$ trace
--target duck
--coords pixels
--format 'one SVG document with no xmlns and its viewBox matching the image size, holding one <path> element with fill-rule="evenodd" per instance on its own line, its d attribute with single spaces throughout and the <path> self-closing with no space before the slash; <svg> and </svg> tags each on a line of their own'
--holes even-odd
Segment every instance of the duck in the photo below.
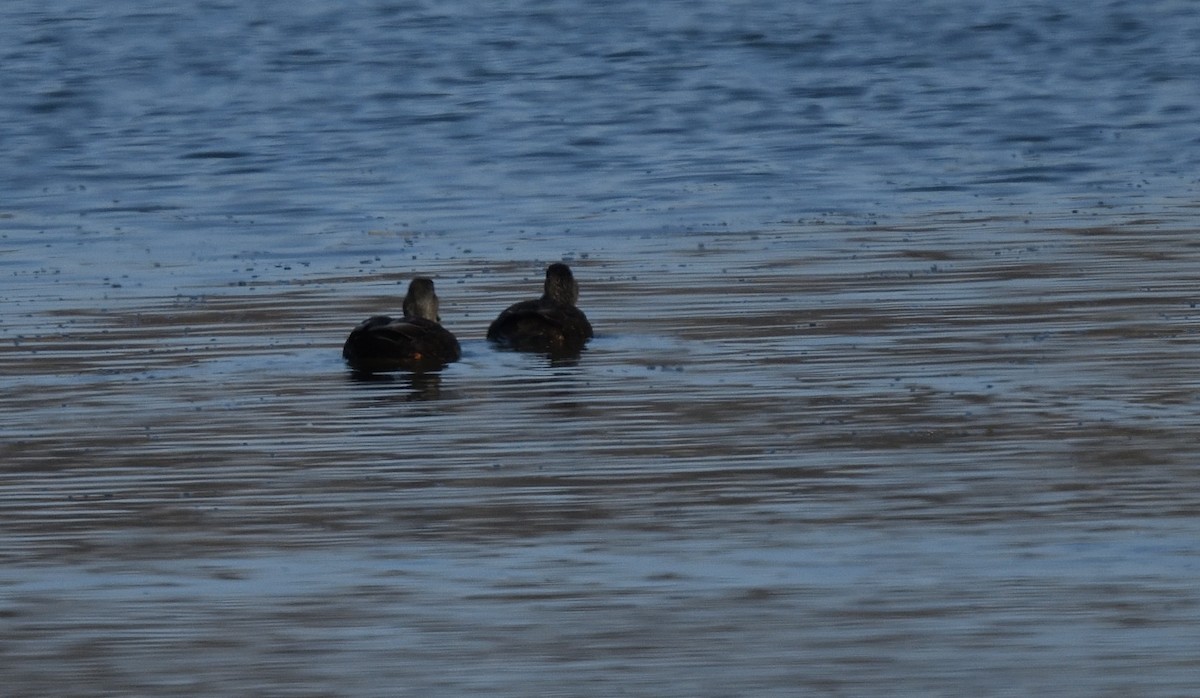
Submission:
<svg viewBox="0 0 1200 698">
<path fill-rule="evenodd" d="M 593 329 L 585 314 L 576 305 L 579 294 L 578 285 L 569 266 L 563 263 L 553 263 L 547 267 L 543 295 L 539 298 L 516 303 L 503 310 L 488 328 L 487 339 L 500 347 L 522 351 L 545 353 L 555 356 L 578 355 L 593 334 Z"/>
<path fill-rule="evenodd" d="M 380 315 L 371 317 L 357 325 L 350 333 L 343 347 L 342 356 L 352 370 L 362 373 L 371 373 L 404 370 L 417 372 L 437 370 L 461 358 L 460 344 L 453 334 L 440 324 L 439 303 L 432 280 L 426 277 L 416 277 L 411 280 L 402 306 L 403 318 Z"/>
</svg>

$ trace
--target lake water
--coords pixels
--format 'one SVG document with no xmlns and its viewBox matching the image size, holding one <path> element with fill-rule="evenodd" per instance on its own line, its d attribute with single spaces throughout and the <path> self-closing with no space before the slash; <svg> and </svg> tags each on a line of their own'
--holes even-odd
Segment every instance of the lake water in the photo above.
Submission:
<svg viewBox="0 0 1200 698">
<path fill-rule="evenodd" d="M 1200 5 L 1187 1 L 1073 3 L 1045 0 L 790 2 L 344 2 L 15 2 L 0 7 L 0 274 L 5 311 L 0 318 L 0 691 L 6 695 L 519 696 L 1191 696 L 1200 693 L 1200 347 Z M 372 313 L 395 312 L 412 275 L 432 275 L 464 358 L 440 373 L 363 382 L 347 374 L 339 350 L 351 326 Z M 547 262 L 570 262 L 598 337 L 575 363 L 492 350 L 482 336 L 501 308 L 537 294 Z"/>
</svg>

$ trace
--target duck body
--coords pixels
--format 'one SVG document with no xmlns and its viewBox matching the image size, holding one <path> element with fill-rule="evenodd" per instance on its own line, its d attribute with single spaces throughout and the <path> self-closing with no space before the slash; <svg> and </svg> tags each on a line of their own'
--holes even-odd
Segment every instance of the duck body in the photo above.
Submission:
<svg viewBox="0 0 1200 698">
<path fill-rule="evenodd" d="M 356 326 L 345 341 L 342 354 L 349 367 L 361 373 L 372 373 L 402 370 L 415 371 L 430 371 L 439 369 L 461 358 L 460 346 L 454 335 L 440 324 L 437 310 L 438 304 L 432 281 L 423 277 L 417 277 L 411 283 L 404 302 L 404 318 L 395 318 L 384 315 L 373 316 Z"/>
<path fill-rule="evenodd" d="M 459 359 L 461 355 L 460 345 L 454 335 L 438 323 L 422 318 L 394 318 L 387 316 L 374 316 L 362 322 L 352 330 L 343 347 L 343 357 L 352 369 L 366 373 L 402 370 L 419 371 L 437 370 Z"/>
<path fill-rule="evenodd" d="M 541 298 L 519 302 L 502 311 L 488 328 L 487 339 L 504 348 L 560 355 L 578 354 L 593 336 L 593 329 L 585 314 L 577 307 L 578 287 L 570 270 L 564 263 L 551 264 L 546 273 L 545 292 Z"/>
</svg>

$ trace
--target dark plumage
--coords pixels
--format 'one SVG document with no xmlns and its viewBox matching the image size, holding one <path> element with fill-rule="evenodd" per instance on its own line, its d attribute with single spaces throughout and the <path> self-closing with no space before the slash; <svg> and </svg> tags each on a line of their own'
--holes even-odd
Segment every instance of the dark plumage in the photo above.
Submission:
<svg viewBox="0 0 1200 698">
<path fill-rule="evenodd" d="M 554 263 L 547 268 L 543 294 L 540 298 L 517 303 L 504 310 L 489 327 L 486 337 L 500 346 L 523 351 L 541 352 L 556 356 L 577 355 L 593 335 L 592 327 L 584 313 L 576 307 L 579 291 L 571 270 L 566 264 Z"/>
<path fill-rule="evenodd" d="M 438 313 L 438 300 L 432 279 L 417 276 L 410 283 L 403 305 L 404 317 L 397 319 L 386 316 L 374 316 L 364 321 L 352 330 L 343 347 L 343 357 L 352 369 L 365 373 L 403 370 L 418 371 L 435 370 L 461 358 L 460 346 L 453 334 L 441 325 Z"/>
</svg>

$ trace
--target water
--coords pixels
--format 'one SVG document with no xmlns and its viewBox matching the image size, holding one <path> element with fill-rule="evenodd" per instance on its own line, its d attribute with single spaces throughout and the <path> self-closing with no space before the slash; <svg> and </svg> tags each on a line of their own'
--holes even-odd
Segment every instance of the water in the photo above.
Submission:
<svg viewBox="0 0 1200 698">
<path fill-rule="evenodd" d="M 1184 696 L 1200 692 L 1198 558 L 1196 196 L 1200 8 L 1188 2 L 854 2 L 825 7 L 797 3 L 299 2 L 284 5 L 8 2 L 0 11 L 0 271 L 5 312 L 0 322 L 0 522 L 0 681 L 6 695 L 527 695 Z M 346 375 L 338 349 L 352 325 L 373 312 L 393 312 L 414 273 L 436 278 L 445 322 L 462 340 L 464 360 L 435 375 L 363 382 Z M 501 307 L 536 294 L 546 262 L 571 262 L 598 337 L 574 364 L 491 350 L 481 337 Z"/>
</svg>

